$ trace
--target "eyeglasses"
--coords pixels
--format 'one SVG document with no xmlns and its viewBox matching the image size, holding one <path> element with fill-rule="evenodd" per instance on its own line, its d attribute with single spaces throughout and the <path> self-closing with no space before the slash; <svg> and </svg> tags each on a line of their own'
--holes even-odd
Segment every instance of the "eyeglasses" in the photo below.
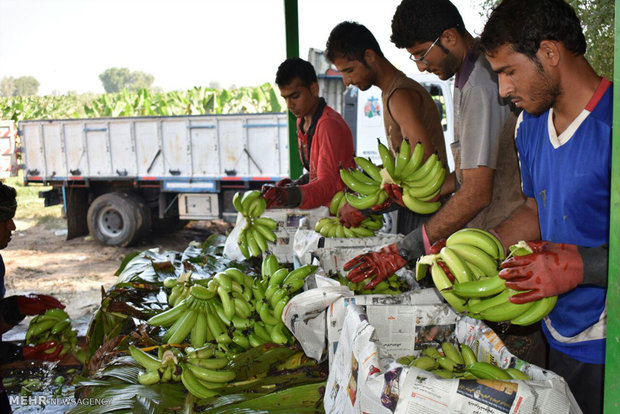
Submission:
<svg viewBox="0 0 620 414">
<path fill-rule="evenodd" d="M 414 57 L 414 55 L 410 54 L 409 59 L 415 63 L 421 63 L 427 66 L 430 64 L 425 60 L 425 58 L 430 51 L 437 43 L 440 40 L 441 34 L 429 47 L 426 51 L 421 57 L 417 58 Z"/>
</svg>

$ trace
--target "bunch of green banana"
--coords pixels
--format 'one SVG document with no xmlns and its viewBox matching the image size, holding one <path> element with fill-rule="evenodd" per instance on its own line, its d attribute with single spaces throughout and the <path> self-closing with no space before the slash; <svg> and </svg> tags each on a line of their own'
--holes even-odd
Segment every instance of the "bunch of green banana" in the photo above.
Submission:
<svg viewBox="0 0 620 414">
<path fill-rule="evenodd" d="M 495 365 L 489 363 L 478 361 L 472 349 L 467 344 L 460 344 L 460 353 L 456 346 L 449 342 L 445 341 L 441 343 L 441 351 L 434 347 L 430 347 L 423 349 L 421 355 L 417 357 L 409 356 L 405 356 L 398 359 L 397 362 L 406 365 L 429 371 L 440 377 L 448 379 L 454 378 L 471 379 L 516 380 L 530 380 L 530 377 L 518 369 L 513 368 L 503 369 Z"/>
<path fill-rule="evenodd" d="M 189 295 L 168 310 L 154 316 L 147 321 L 151 325 L 168 328 L 161 341 L 171 344 L 183 344 L 188 336 L 190 345 L 195 348 L 202 347 L 211 342 L 217 343 L 225 352 L 238 353 L 264 343 L 290 344 L 294 339 L 282 321 L 282 313 L 289 300 L 303 287 L 306 277 L 316 270 L 315 266 L 307 265 L 291 271 L 281 267 L 274 255 L 267 255 L 263 261 L 260 278 L 253 278 L 236 268 L 229 268 L 214 275 L 207 285 L 193 284 L 189 290 Z"/>
<path fill-rule="evenodd" d="M 336 273 L 333 277 L 336 281 L 337 279 L 342 286 L 346 286 L 356 294 L 360 294 L 364 295 L 369 294 L 385 294 L 398 295 L 410 289 L 406 281 L 400 278 L 396 274 L 392 275 L 385 280 L 381 282 L 371 289 L 363 289 L 371 280 L 371 278 L 365 279 L 363 281 L 355 283 L 338 273 Z"/>
<path fill-rule="evenodd" d="M 30 322 L 25 337 L 25 343 L 28 344 L 38 345 L 50 341 L 54 341 L 59 344 L 63 344 L 63 347 L 59 354 L 61 356 L 77 348 L 77 331 L 72 329 L 71 321 L 67 313 L 61 309 L 48 309 L 45 313 L 35 316 Z M 55 352 L 55 347 L 46 351 L 48 353 Z"/>
<path fill-rule="evenodd" d="M 146 369 L 138 374 L 138 382 L 143 385 L 152 385 L 157 383 L 176 382 L 182 382 L 188 391 L 198 398 L 210 398 L 219 394 L 219 390 L 223 389 L 231 381 L 235 379 L 235 371 L 222 369 L 230 363 L 228 358 L 215 356 L 216 348 L 212 343 L 197 349 L 187 346 L 185 355 L 175 349 L 163 351 L 163 347 L 159 347 L 158 358 L 134 346 L 129 346 L 129 354 Z"/>
<path fill-rule="evenodd" d="M 523 304 L 513 304 L 509 298 L 518 292 L 506 288 L 505 281 L 498 276 L 500 263 L 505 259 L 504 249 L 500 242 L 493 234 L 480 229 L 468 228 L 457 231 L 446 240 L 446 246 L 436 255 L 421 256 L 416 266 L 416 278 L 421 279 L 426 274 L 426 265 L 432 265 L 431 274 L 436 287 L 451 306 L 458 312 L 466 312 L 469 316 L 494 322 L 508 321 L 517 325 L 530 325 L 544 318 L 555 306 L 558 297 L 551 297 Z M 524 241 L 509 247 L 512 255 L 528 254 L 532 252 Z"/>
<path fill-rule="evenodd" d="M 326 217 L 319 220 L 315 226 L 315 231 L 328 238 L 343 238 L 341 237 L 351 238 L 374 237 L 376 231 L 383 227 L 383 219 L 382 215 L 372 215 L 361 222 L 359 227 L 346 227 L 340 222 L 338 218 Z"/>
<path fill-rule="evenodd" d="M 238 237 L 238 244 L 243 255 L 247 258 L 260 256 L 264 252 L 268 250 L 268 242 L 274 243 L 278 237 L 274 233 L 278 225 L 276 221 L 270 218 L 259 217 L 264 213 L 267 203 L 258 190 L 252 190 L 244 193 L 237 192 L 233 197 L 233 205 L 238 212 L 244 216 L 245 220 L 245 224 Z"/>
</svg>

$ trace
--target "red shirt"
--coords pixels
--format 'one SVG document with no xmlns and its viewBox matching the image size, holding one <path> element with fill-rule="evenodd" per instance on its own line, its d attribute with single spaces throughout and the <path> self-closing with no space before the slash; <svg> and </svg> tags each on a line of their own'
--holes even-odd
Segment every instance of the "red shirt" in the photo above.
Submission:
<svg viewBox="0 0 620 414">
<path fill-rule="evenodd" d="M 355 166 L 353 140 L 352 133 L 342 116 L 330 107 L 326 105 L 317 122 L 315 132 L 312 138 L 310 148 L 309 183 L 299 187 L 302 196 L 302 200 L 299 206 L 300 209 L 310 209 L 322 206 L 328 206 L 335 193 L 346 188 L 339 175 L 340 164 L 344 168 L 351 168 Z M 307 159 L 308 145 L 308 138 L 307 133 L 303 133 L 299 127 L 301 117 L 297 122 L 297 133 L 300 156 L 302 160 Z"/>
</svg>

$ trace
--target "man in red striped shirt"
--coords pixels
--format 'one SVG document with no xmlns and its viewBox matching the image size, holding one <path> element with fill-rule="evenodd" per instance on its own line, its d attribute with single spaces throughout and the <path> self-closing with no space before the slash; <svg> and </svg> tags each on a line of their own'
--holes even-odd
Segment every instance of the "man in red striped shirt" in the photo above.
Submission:
<svg viewBox="0 0 620 414">
<path fill-rule="evenodd" d="M 313 66 L 307 61 L 294 57 L 286 60 L 279 66 L 276 76 L 276 82 L 289 110 L 297 117 L 297 134 L 300 158 L 306 173 L 296 180 L 284 179 L 276 183 L 263 185 L 262 194 L 267 200 L 267 208 L 292 208 L 309 209 L 328 205 L 336 192 L 345 189 L 339 174 L 339 168 L 350 168 L 356 166 L 353 159 L 354 150 L 352 133 L 342 116 L 326 104 L 324 99 L 320 97 L 317 77 Z"/>
</svg>

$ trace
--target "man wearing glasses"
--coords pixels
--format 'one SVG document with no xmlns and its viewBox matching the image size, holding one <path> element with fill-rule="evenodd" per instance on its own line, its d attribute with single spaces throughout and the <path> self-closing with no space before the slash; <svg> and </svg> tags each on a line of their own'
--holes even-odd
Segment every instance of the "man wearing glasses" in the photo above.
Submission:
<svg viewBox="0 0 620 414">
<path fill-rule="evenodd" d="M 437 107 L 430 94 L 420 84 L 409 78 L 389 62 L 384 56 L 374 36 L 365 26 L 354 22 L 342 22 L 331 31 L 326 47 L 326 56 L 341 73 L 345 85 L 354 85 L 364 91 L 374 85 L 380 88 L 382 93 L 384 125 L 389 148 L 395 156 L 399 150 L 404 137 L 408 138 L 413 146 L 419 141 L 423 143 L 425 148 L 425 159 L 436 151 L 440 159 L 446 164 L 446 156 L 443 132 Z M 397 231 L 405 234 L 420 226 L 428 217 L 417 215 L 405 208 L 400 208 L 398 215 Z M 346 226 L 356 226 L 365 218 L 363 213 L 347 204 L 339 211 L 339 216 Z"/>
<path fill-rule="evenodd" d="M 507 101 L 499 96 L 497 75 L 493 71 L 484 54 L 479 51 L 476 39 L 465 29 L 462 18 L 457 9 L 449 0 L 405 0 L 398 6 L 392 21 L 392 42 L 399 48 L 405 48 L 420 71 L 428 71 L 445 80 L 455 76 L 454 99 L 455 137 L 451 147 L 455 162 L 455 172 L 447 178 L 443 190 L 454 194 L 424 226 L 430 244 L 443 239 L 462 227 L 473 227 L 491 230 L 503 220 L 524 201 L 521 190 L 519 168 L 513 136 L 516 119 Z M 514 327 L 504 334 L 494 326 L 510 350 L 522 359 L 544 367 L 545 363 L 544 341 L 538 325 L 526 328 Z"/>
</svg>

